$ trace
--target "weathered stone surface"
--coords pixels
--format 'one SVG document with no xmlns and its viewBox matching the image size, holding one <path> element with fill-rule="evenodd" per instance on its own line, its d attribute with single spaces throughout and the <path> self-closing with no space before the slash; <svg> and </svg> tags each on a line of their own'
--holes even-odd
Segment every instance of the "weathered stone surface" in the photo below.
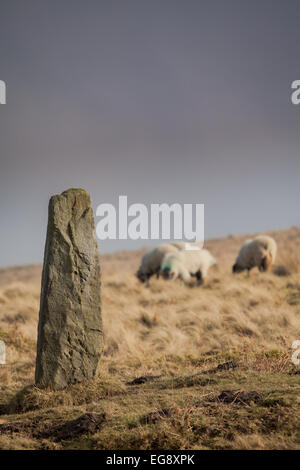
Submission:
<svg viewBox="0 0 300 470">
<path fill-rule="evenodd" d="M 42 280 L 41 298 L 39 318 L 36 371 L 36 385 L 41 388 L 61 389 L 70 384 L 80 382 L 95 375 L 103 347 L 100 288 L 100 270 L 97 244 L 94 233 L 94 218 L 89 194 L 81 189 L 70 189 L 61 194 L 51 197 L 49 204 L 48 223 Z"/>
</svg>

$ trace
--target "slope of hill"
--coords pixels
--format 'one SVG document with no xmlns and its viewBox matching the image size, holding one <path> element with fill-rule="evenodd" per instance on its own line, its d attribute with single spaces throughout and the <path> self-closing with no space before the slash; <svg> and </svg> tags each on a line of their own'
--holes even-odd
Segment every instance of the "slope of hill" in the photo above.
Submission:
<svg viewBox="0 0 300 470">
<path fill-rule="evenodd" d="M 35 353 L 40 287 L 41 265 L 0 269 L 0 338 L 6 342 L 8 364 L 0 366 L 0 448 L 35 449 L 87 448 L 114 449 L 260 448 L 264 449 L 300 448 L 299 414 L 300 402 L 300 368 L 291 362 L 292 342 L 300 339 L 300 229 L 295 227 L 288 230 L 268 233 L 278 241 L 278 258 L 271 272 L 263 274 L 254 269 L 248 279 L 244 274 L 232 275 L 231 268 L 240 245 L 249 235 L 207 241 L 205 245 L 219 261 L 218 268 L 211 269 L 206 285 L 199 287 L 183 286 L 178 282 L 152 279 L 149 290 L 139 283 L 135 275 L 143 251 L 118 253 L 101 256 L 103 317 L 105 341 L 105 348 L 98 378 L 84 385 L 75 385 L 62 392 L 41 391 L 32 386 L 34 379 Z M 88 412 L 103 415 L 100 426 L 88 426 L 75 432 L 71 421 Z"/>
</svg>

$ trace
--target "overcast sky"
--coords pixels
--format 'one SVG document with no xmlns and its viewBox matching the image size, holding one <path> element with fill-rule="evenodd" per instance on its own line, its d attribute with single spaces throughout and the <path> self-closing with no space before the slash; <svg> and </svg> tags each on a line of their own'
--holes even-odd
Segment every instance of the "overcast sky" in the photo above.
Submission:
<svg viewBox="0 0 300 470">
<path fill-rule="evenodd" d="M 91 193 L 94 209 L 103 202 L 116 204 L 119 195 L 127 195 L 130 203 L 205 203 L 205 238 L 285 228 L 299 224 L 300 176 L 300 106 L 291 105 L 291 82 L 300 78 L 299 46 L 300 42 L 300 2 L 296 0 L 28 0 L 0 0 L 0 78 L 7 84 L 7 105 L 0 105 L 0 266 L 42 261 L 45 239 L 49 197 L 70 187 L 82 187 Z M 129 242 L 116 240 L 98 243 L 101 252 L 144 246 L 152 242 Z"/>
</svg>

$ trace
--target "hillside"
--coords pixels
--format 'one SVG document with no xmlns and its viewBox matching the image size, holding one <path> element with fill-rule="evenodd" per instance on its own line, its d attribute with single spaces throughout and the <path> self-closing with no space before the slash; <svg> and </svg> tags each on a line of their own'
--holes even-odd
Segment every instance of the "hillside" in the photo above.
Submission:
<svg viewBox="0 0 300 470">
<path fill-rule="evenodd" d="M 34 378 L 36 337 L 39 303 L 41 266 L 24 266 L 0 269 L 0 337 L 7 345 L 7 364 L 0 366 L 0 449 L 60 449 L 64 448 L 105 449 L 258 449 L 300 448 L 300 368 L 291 363 L 292 342 L 300 339 L 300 228 L 293 227 L 288 230 L 268 233 L 278 242 L 278 258 L 270 273 L 260 273 L 255 268 L 248 279 L 245 274 L 232 275 L 231 268 L 240 245 L 248 236 L 234 236 L 208 241 L 204 244 L 218 260 L 218 267 L 211 269 L 206 284 L 200 287 L 184 286 L 177 282 L 152 279 L 148 289 L 134 277 L 143 251 L 122 252 L 101 256 L 102 284 L 102 301 L 105 347 L 98 378 L 83 385 L 75 385 L 62 392 L 41 391 L 32 386 Z M 74 423 L 66 424 L 86 413 L 96 413 L 102 417 L 98 425 L 90 425 L 80 431 L 74 431 Z"/>
</svg>

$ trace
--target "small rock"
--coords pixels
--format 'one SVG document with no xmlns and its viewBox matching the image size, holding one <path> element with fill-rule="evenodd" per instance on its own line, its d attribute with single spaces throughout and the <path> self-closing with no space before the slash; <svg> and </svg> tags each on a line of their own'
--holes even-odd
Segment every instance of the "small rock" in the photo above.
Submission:
<svg viewBox="0 0 300 470">
<path fill-rule="evenodd" d="M 238 390 L 224 390 L 217 396 L 216 400 L 226 403 L 248 404 L 251 402 L 255 403 L 261 400 L 262 396 L 259 392 L 255 391 L 245 392 Z"/>
<path fill-rule="evenodd" d="M 154 376 L 148 375 L 150 376 L 143 376 L 136 378 L 131 381 L 127 382 L 126 385 L 137 385 L 144 384 L 144 383 L 152 381 L 160 377 L 161 376 Z"/>
<path fill-rule="evenodd" d="M 65 440 L 72 439 L 82 434 L 87 433 L 94 433 L 99 430 L 102 426 L 106 419 L 105 413 L 98 414 L 94 413 L 87 413 L 74 420 L 69 421 L 62 425 L 55 428 L 52 428 L 50 432 L 48 432 L 49 436 L 53 436 L 55 440 Z"/>
</svg>

